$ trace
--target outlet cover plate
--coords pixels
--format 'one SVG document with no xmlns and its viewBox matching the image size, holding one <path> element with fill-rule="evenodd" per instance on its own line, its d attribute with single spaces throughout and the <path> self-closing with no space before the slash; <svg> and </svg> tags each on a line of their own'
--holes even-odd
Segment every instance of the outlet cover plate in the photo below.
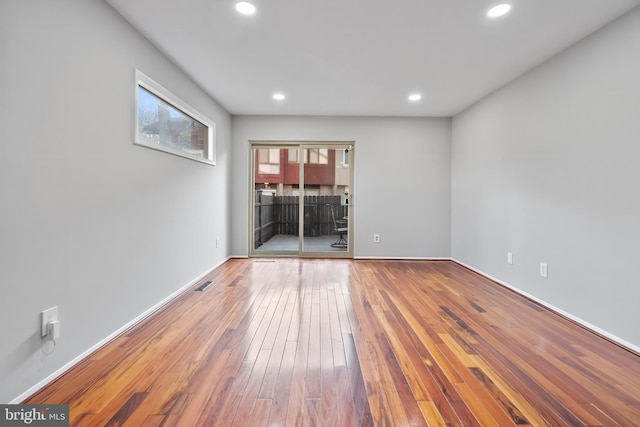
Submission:
<svg viewBox="0 0 640 427">
<path fill-rule="evenodd" d="M 540 262 L 540 276 L 544 278 L 548 278 L 548 267 L 547 263 Z"/>
</svg>

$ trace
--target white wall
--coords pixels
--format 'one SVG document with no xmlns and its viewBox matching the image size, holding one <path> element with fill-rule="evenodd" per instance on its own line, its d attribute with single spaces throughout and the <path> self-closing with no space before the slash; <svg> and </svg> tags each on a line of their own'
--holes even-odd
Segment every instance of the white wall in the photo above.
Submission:
<svg viewBox="0 0 640 427">
<path fill-rule="evenodd" d="M 230 116 L 101 0 L 31 0 L 0 2 L 0 206 L 0 323 L 3 327 L 0 348 L 0 403 L 13 400 L 55 371 L 227 257 L 227 247 L 215 249 L 214 239 L 219 236 L 226 247 L 229 234 L 229 178 Z M 217 123 L 218 166 L 214 167 L 133 145 L 134 113 L 134 67 L 141 70 Z M 62 335 L 53 354 L 46 356 L 40 350 L 40 311 L 58 305 Z"/>
<path fill-rule="evenodd" d="M 455 117 L 452 130 L 452 252 L 454 258 L 518 288 L 629 343 L 640 346 L 640 312 L 637 305 L 640 300 L 640 202 L 639 194 L 640 170 L 640 7 L 636 9 Z M 538 276 L 539 262 L 548 262 L 549 279 Z M 514 266 L 506 265 L 506 251 L 514 252 Z"/>
<path fill-rule="evenodd" d="M 355 141 L 355 179 L 354 190 L 355 232 L 354 257 L 450 257 L 450 119 L 358 117 L 302 117 L 234 116 L 232 120 L 233 154 L 232 246 L 231 253 L 237 256 L 246 256 L 248 252 L 249 178 L 249 140 L 310 141 Z M 375 245 L 371 239 L 374 233 L 381 234 L 381 242 Z"/>
</svg>

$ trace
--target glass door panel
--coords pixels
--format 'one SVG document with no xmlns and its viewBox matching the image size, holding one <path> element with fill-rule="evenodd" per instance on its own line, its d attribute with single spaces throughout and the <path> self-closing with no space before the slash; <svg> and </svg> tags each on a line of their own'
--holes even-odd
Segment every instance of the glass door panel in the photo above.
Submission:
<svg viewBox="0 0 640 427">
<path fill-rule="evenodd" d="M 299 227 L 299 210 L 297 196 L 299 181 L 299 171 L 297 167 L 291 168 L 289 159 L 296 158 L 299 147 L 270 146 L 253 146 L 253 227 L 252 252 L 256 254 L 274 255 L 285 254 L 298 254 L 300 250 Z"/>
<path fill-rule="evenodd" d="M 348 145 L 341 146 L 333 145 L 304 145 L 301 154 L 303 165 L 303 201 L 304 205 L 302 210 L 303 220 L 302 251 L 305 255 L 340 256 L 350 254 L 349 233 L 350 226 L 349 217 L 350 166 Z"/>
</svg>

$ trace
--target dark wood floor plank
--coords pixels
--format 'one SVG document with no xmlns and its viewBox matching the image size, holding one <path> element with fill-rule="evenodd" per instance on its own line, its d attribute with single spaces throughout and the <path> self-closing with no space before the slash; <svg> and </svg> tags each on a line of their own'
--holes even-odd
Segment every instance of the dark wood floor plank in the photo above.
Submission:
<svg viewBox="0 0 640 427">
<path fill-rule="evenodd" d="M 202 279 L 213 283 L 203 292 L 186 291 L 161 310 L 113 340 L 28 399 L 24 403 L 69 403 L 72 426 L 316 426 L 521 426 L 640 426 L 640 356 L 608 341 L 525 298 L 452 262 L 361 260 L 277 259 L 263 262 L 233 258 Z"/>
<path fill-rule="evenodd" d="M 407 373 L 411 371 L 408 361 L 405 354 L 398 355 L 394 350 L 393 346 L 389 340 L 390 336 L 384 333 L 384 337 L 380 335 L 380 347 L 386 364 L 388 368 L 389 374 L 401 404 L 397 404 L 397 409 L 396 414 L 391 417 L 393 425 L 403 425 L 406 417 L 406 425 L 415 426 L 425 426 L 427 425 L 420 409 L 413 390 L 422 390 L 416 383 L 417 378 L 413 375 L 408 378 Z M 395 398 L 390 399 L 391 405 L 396 405 Z M 401 365 L 400 360 L 404 361 Z"/>
<path fill-rule="evenodd" d="M 408 421 L 397 387 L 406 388 L 405 382 L 396 385 L 393 380 L 394 376 L 390 369 L 396 369 L 395 364 L 387 365 L 387 361 L 393 361 L 393 357 L 390 353 L 384 334 L 378 322 L 376 322 L 372 304 L 368 297 L 362 293 L 355 292 L 351 295 L 361 303 L 354 303 L 354 310 L 358 319 L 359 323 L 366 326 L 353 331 L 360 364 L 365 382 L 372 417 L 375 425 L 406 426 Z M 363 277 L 369 279 L 370 273 Z M 377 296 L 374 301 L 379 302 Z"/>
<path fill-rule="evenodd" d="M 419 402 L 421 410 L 428 413 L 435 407 L 439 412 L 435 422 L 443 422 L 449 425 L 453 425 L 459 423 L 460 418 L 453 409 L 451 402 L 460 401 L 461 399 L 454 385 L 463 381 L 462 377 L 457 373 L 451 364 L 438 349 L 436 344 L 422 327 L 418 327 L 419 322 L 402 301 L 400 296 L 396 298 L 389 296 L 396 313 L 396 318 L 402 330 L 407 333 L 426 370 L 421 372 L 420 376 L 429 393 L 430 401 Z M 438 335 L 437 343 L 443 343 Z M 462 417 L 468 419 L 470 413 Z"/>
</svg>

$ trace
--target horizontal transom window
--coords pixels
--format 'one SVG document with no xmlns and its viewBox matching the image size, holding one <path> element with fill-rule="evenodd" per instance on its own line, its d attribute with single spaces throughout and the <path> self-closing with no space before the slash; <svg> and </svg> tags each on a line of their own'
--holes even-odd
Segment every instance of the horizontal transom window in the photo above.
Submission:
<svg viewBox="0 0 640 427">
<path fill-rule="evenodd" d="M 213 165 L 215 164 L 215 124 L 169 91 L 136 69 L 136 125 L 135 144 Z"/>
</svg>

